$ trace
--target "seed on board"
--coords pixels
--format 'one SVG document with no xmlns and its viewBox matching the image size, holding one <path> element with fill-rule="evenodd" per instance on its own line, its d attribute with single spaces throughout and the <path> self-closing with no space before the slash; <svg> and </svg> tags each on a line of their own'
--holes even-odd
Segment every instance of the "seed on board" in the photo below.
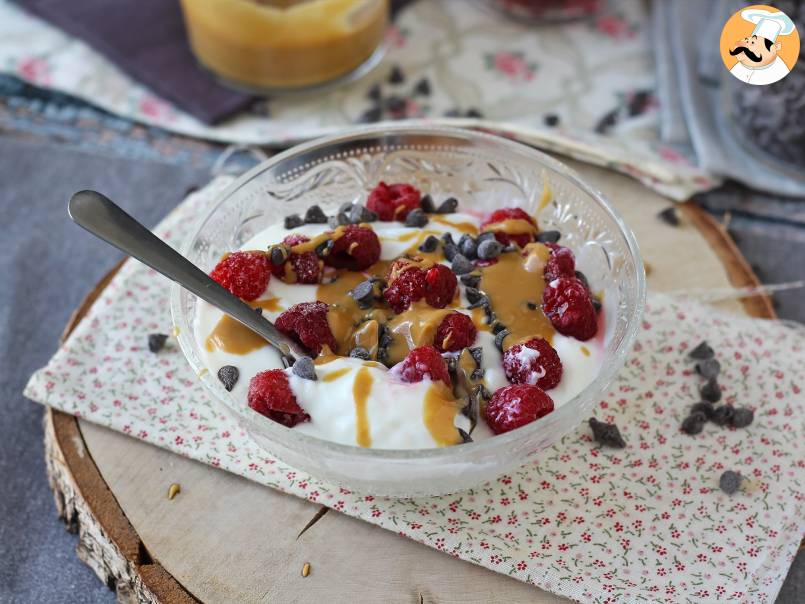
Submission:
<svg viewBox="0 0 805 604">
<path fill-rule="evenodd" d="M 309 575 L 311 571 L 311 564 L 306 562 L 303 566 L 302 568 L 301 575 L 304 577 L 310 576 Z"/>
<path fill-rule="evenodd" d="M 738 473 L 731 470 L 727 470 L 719 477 L 719 488 L 724 492 L 731 495 L 738 491 L 744 478 Z"/>
<path fill-rule="evenodd" d="M 455 197 L 450 197 L 442 202 L 436 209 L 436 213 L 441 214 L 447 214 L 455 212 L 458 206 L 458 201 Z"/>
<path fill-rule="evenodd" d="M 615 448 L 624 448 L 626 444 L 617 426 L 613 424 L 602 422 L 594 418 L 590 418 L 588 422 L 592 430 L 594 438 L 599 444 Z"/>
<path fill-rule="evenodd" d="M 430 253 L 435 252 L 438 247 L 439 243 L 439 239 L 433 235 L 429 235 L 423 242 L 419 247 L 419 251 L 426 253 Z"/>
<path fill-rule="evenodd" d="M 548 231 L 543 231 L 537 234 L 536 241 L 542 243 L 556 243 L 561 237 L 561 233 L 556 230 L 550 230 Z"/>
<path fill-rule="evenodd" d="M 153 353 L 157 353 L 163 349 L 167 340 L 168 336 L 167 334 L 158 333 L 154 333 L 148 335 L 147 341 L 149 350 Z"/>
<path fill-rule="evenodd" d="M 708 418 L 702 412 L 696 412 L 691 414 L 681 423 L 681 431 L 687 434 L 692 435 L 701 433 Z"/>
<path fill-rule="evenodd" d="M 299 356 L 294 363 L 292 369 L 293 374 L 302 379 L 316 381 L 317 378 L 314 361 L 309 357 L 303 356 Z"/>
<path fill-rule="evenodd" d="M 405 226 L 415 228 L 419 228 L 423 227 L 427 224 L 429 220 L 423 211 L 419 208 L 415 208 L 408 213 L 405 219 Z"/>
<path fill-rule="evenodd" d="M 167 496 L 169 500 L 175 499 L 175 496 L 181 492 L 181 487 L 179 483 L 172 483 L 169 487 Z"/>
<path fill-rule="evenodd" d="M 327 224 L 327 217 L 321 208 L 316 204 L 312 204 L 307 210 L 304 217 L 305 224 Z"/>
<path fill-rule="evenodd" d="M 710 378 L 700 390 L 700 394 L 703 400 L 715 403 L 721 399 L 722 395 L 721 389 L 715 378 Z"/>
<path fill-rule="evenodd" d="M 239 378 L 239 371 L 236 366 L 226 365 L 220 368 L 217 373 L 217 377 L 222 383 L 227 391 L 232 391 Z"/>
<path fill-rule="evenodd" d="M 671 206 L 657 213 L 657 217 L 668 225 L 676 227 L 680 225 L 680 221 L 678 216 L 676 212 L 676 207 Z"/>
<path fill-rule="evenodd" d="M 714 350 L 710 347 L 706 341 L 703 341 L 699 344 L 688 353 L 688 357 L 697 360 L 702 360 L 709 359 L 714 357 Z"/>
<path fill-rule="evenodd" d="M 712 418 L 714 407 L 712 403 L 706 401 L 702 401 L 692 405 L 690 412 L 691 414 L 696 413 L 703 413 L 706 417 L 708 419 Z"/>
<path fill-rule="evenodd" d="M 284 218 L 284 225 L 285 229 L 291 229 L 296 228 L 303 225 L 304 221 L 300 215 L 296 214 L 292 214 Z"/>
<path fill-rule="evenodd" d="M 420 203 L 420 207 L 424 212 L 429 213 L 435 213 L 435 205 L 432 198 L 430 194 L 426 194 L 421 197 Z"/>
<path fill-rule="evenodd" d="M 732 416 L 729 421 L 729 423 L 732 427 L 739 428 L 743 428 L 748 426 L 753 422 L 754 416 L 754 411 L 746 407 L 739 407 L 734 409 Z"/>
<path fill-rule="evenodd" d="M 727 426 L 732 420 L 735 410 L 733 406 L 725 404 L 715 408 L 710 419 L 714 423 L 719 426 Z"/>
<path fill-rule="evenodd" d="M 503 245 L 494 238 L 488 238 L 478 244 L 477 254 L 480 259 L 487 260 L 493 259 L 499 256 L 503 249 Z"/>
<path fill-rule="evenodd" d="M 696 370 L 703 378 L 709 379 L 717 377 L 720 371 L 720 363 L 715 358 L 711 358 L 700 361 L 696 365 Z"/>
<path fill-rule="evenodd" d="M 456 252 L 451 262 L 451 270 L 457 275 L 461 275 L 469 273 L 473 271 L 474 267 L 473 263 L 462 254 Z"/>
</svg>

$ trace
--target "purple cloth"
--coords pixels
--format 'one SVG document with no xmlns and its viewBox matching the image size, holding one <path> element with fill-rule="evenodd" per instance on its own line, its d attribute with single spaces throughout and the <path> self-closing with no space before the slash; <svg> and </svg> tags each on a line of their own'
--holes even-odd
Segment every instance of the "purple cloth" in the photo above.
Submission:
<svg viewBox="0 0 805 604">
<path fill-rule="evenodd" d="M 214 124 L 248 107 L 254 98 L 226 88 L 217 82 L 214 77 L 198 65 L 189 46 L 178 0 L 18 0 L 19 4 L 34 14 L 67 32 L 83 40 L 133 78 L 150 88 L 156 94 L 171 101 L 183 110 L 207 124 Z"/>
</svg>

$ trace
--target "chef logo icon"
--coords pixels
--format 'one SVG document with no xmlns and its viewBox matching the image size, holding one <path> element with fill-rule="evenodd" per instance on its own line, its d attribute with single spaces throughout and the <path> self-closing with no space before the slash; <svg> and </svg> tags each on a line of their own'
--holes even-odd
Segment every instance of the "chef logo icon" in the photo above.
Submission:
<svg viewBox="0 0 805 604">
<path fill-rule="evenodd" d="M 732 75 L 743 82 L 753 85 L 768 85 L 783 79 L 793 68 L 798 58 L 800 43 L 798 31 L 792 20 L 784 13 L 773 7 L 765 5 L 754 5 L 737 12 L 728 20 L 722 31 L 720 45 L 721 55 L 725 65 Z"/>
</svg>

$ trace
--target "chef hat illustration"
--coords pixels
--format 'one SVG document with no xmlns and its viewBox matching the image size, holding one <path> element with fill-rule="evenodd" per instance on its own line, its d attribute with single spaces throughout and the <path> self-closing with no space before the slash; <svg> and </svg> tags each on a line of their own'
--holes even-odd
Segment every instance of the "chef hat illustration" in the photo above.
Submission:
<svg viewBox="0 0 805 604">
<path fill-rule="evenodd" d="M 763 9 L 748 9 L 741 12 L 741 16 L 745 20 L 755 24 L 755 28 L 752 34 L 762 37 L 774 42 L 779 35 L 788 35 L 792 33 L 795 27 L 793 21 L 786 15 L 782 12 L 773 12 Z"/>
</svg>

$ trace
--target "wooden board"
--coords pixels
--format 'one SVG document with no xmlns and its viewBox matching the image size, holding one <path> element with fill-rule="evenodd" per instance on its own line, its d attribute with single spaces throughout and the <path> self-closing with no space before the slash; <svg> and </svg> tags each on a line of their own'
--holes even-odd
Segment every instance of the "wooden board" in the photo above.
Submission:
<svg viewBox="0 0 805 604">
<path fill-rule="evenodd" d="M 453 558 L 382 529 L 192 461 L 65 414 L 48 410 L 45 414 L 45 443 L 49 476 L 60 515 L 79 536 L 78 555 L 108 584 L 116 588 L 120 602 L 265 602 L 352 602 L 356 601 L 465 603 L 469 601 L 562 602 L 561 598 L 483 568 Z M 673 228 L 656 219 L 656 214 L 670 203 L 629 178 L 595 167 L 573 164 L 579 172 L 608 196 L 634 230 L 650 270 L 648 287 L 653 291 L 757 285 L 757 279 L 723 228 L 696 206 L 690 203 L 680 206 L 681 227 Z M 771 301 L 765 297 L 721 303 L 727 311 L 758 317 L 775 317 Z M 75 327 L 111 278 L 111 272 L 77 309 L 65 331 L 65 336 Z M 182 492 L 170 502 L 165 495 L 172 482 L 181 483 Z M 310 576 L 302 578 L 301 569 L 307 561 L 311 566 Z"/>
</svg>

